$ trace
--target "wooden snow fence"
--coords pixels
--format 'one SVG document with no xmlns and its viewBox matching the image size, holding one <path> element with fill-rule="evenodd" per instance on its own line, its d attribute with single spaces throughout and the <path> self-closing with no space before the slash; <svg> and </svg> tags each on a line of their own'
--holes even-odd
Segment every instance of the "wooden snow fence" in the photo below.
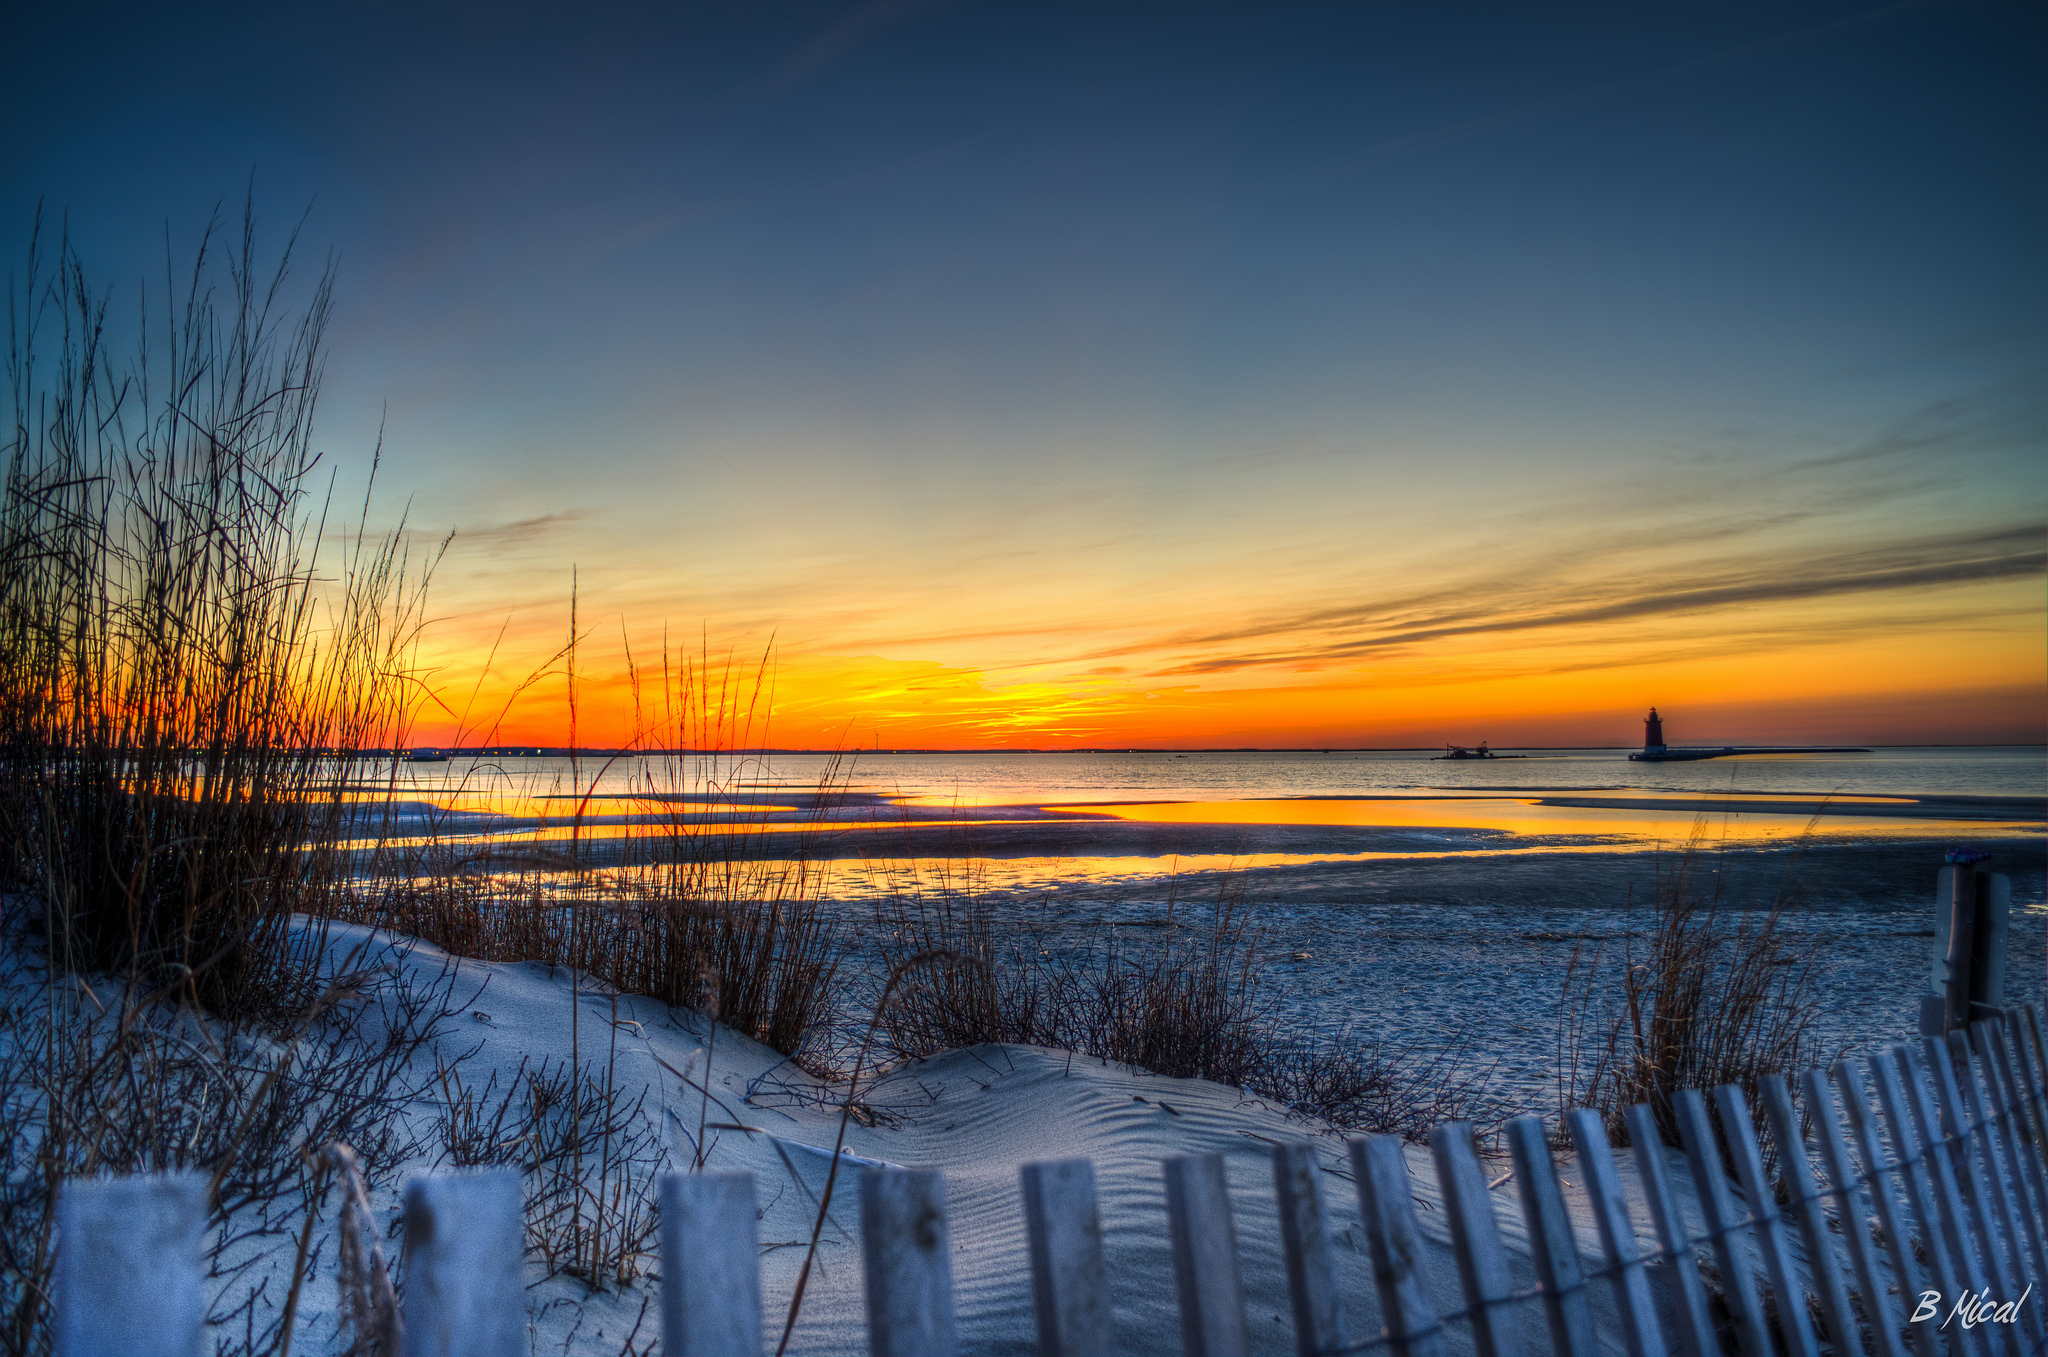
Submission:
<svg viewBox="0 0 2048 1357">
<path fill-rule="evenodd" d="M 1581 1253 L 1541 1118 L 1524 1117 L 1506 1128 L 1510 1162 L 1481 1163 L 1467 1123 L 1439 1125 L 1429 1143 L 1463 1295 L 1431 1295 L 1406 1155 L 1394 1137 L 1354 1138 L 1347 1147 L 1378 1298 L 1379 1333 L 1349 1333 L 1314 1142 L 1276 1145 L 1272 1173 L 1298 1353 L 1303 1357 L 1375 1353 L 1422 1357 L 1469 1349 L 1485 1357 L 1535 1357 L 1522 1314 L 1540 1309 L 1552 1353 L 1570 1357 L 1622 1350 L 1630 1357 L 1870 1353 L 1878 1357 L 2022 1357 L 2048 1348 L 2048 1306 L 2021 1294 L 2048 1281 L 2048 1068 L 2038 1014 L 2028 1007 L 1947 1035 L 1802 1075 L 1798 1106 L 1784 1078 L 1763 1080 L 1760 1124 L 1737 1086 L 1681 1093 L 1674 1103 L 1691 1191 L 1683 1191 L 1644 1105 L 1627 1117 L 1641 1201 L 1629 1200 L 1610 1141 L 1594 1113 L 1578 1110 L 1564 1118 L 1602 1250 Z M 55 1341 L 59 1357 L 150 1352 L 195 1357 L 202 1351 L 204 1175 L 71 1182 L 61 1198 Z M 402 1349 L 420 1357 L 510 1357 L 527 1352 L 516 1178 L 501 1172 L 416 1178 L 406 1196 Z M 754 1181 L 747 1172 L 669 1175 L 660 1185 L 664 1351 L 684 1357 L 763 1357 L 764 1333 Z M 860 1220 L 870 1351 L 877 1357 L 938 1357 L 958 1351 L 943 1175 L 928 1171 L 862 1167 Z M 1090 1163 L 1079 1160 L 1025 1165 L 1020 1175 L 1040 1351 L 1048 1357 L 1105 1357 L 1113 1351 L 1113 1297 Z M 1172 1157 L 1162 1165 L 1184 1352 L 1209 1357 L 1246 1353 L 1249 1341 L 1231 1205 L 1219 1154 Z M 1512 1179 L 1536 1284 L 1516 1290 L 1495 1207 Z M 1769 1173 L 1754 1128 L 1763 1124 L 1777 1157 Z M 1647 1217 L 1655 1247 L 1640 1242 L 1637 1214 Z"/>
</svg>

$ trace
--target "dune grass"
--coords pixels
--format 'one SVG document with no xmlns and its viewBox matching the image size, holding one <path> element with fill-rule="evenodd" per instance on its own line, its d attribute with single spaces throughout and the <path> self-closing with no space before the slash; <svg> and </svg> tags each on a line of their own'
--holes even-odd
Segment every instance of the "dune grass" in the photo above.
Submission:
<svg viewBox="0 0 2048 1357">
<path fill-rule="evenodd" d="M 1760 1082 L 1767 1074 L 1787 1075 L 1819 1061 L 1813 1032 L 1820 1006 L 1819 935 L 1799 927 L 1801 902 L 1796 859 L 1768 900 L 1727 899 L 1720 860 L 1703 822 L 1678 852 L 1660 861 L 1647 933 L 1639 944 L 1631 933 L 1619 957 L 1606 956 L 1598 946 L 1576 948 L 1565 981 L 1558 1061 L 1559 1107 L 1584 1106 L 1598 1110 L 1616 1144 L 1627 1144 L 1626 1109 L 1647 1103 L 1668 1143 L 1680 1143 L 1673 1097 L 1680 1090 L 1739 1084 L 1752 1107 L 1761 1109 Z"/>
</svg>

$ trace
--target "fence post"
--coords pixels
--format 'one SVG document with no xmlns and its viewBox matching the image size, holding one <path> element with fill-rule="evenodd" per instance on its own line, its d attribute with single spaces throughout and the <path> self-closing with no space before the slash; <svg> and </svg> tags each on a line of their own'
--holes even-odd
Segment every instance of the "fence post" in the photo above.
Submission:
<svg viewBox="0 0 2048 1357">
<path fill-rule="evenodd" d="M 1806 1294 L 1789 1251 L 1770 1183 L 1765 1177 L 1751 1114 L 1739 1086 L 1728 1083 L 1714 1089 L 1723 1133 L 1737 1166 L 1744 1195 L 1760 1246 L 1769 1281 L 1778 1303 L 1780 1331 L 1795 1357 L 1818 1357 L 1806 1304 Z"/>
<path fill-rule="evenodd" d="M 1753 1276 L 1733 1236 L 1743 1222 L 1734 1204 L 1707 1109 L 1699 1090 L 1678 1090 L 1673 1101 L 1680 1123 L 1685 1152 L 1699 1203 L 1722 1276 L 1724 1293 L 1734 1317 L 1739 1346 L 1747 1357 L 1769 1357 L 1772 1353 Z"/>
<path fill-rule="evenodd" d="M 1308 1142 L 1290 1142 L 1273 1146 L 1273 1173 L 1298 1356 L 1309 1357 L 1347 1347 L 1343 1310 L 1320 1185 L 1316 1146 Z"/>
<path fill-rule="evenodd" d="M 1221 1154 L 1174 1156 L 1163 1161 L 1175 1276 L 1185 1354 L 1189 1357 L 1245 1357 L 1249 1343 L 1232 1219 Z"/>
<path fill-rule="evenodd" d="M 1801 1133 L 1799 1117 L 1793 1105 L 1787 1083 L 1781 1075 L 1764 1075 L 1760 1084 L 1773 1138 L 1779 1153 L 1781 1176 L 1792 1198 L 1789 1208 L 1799 1225 L 1831 1344 L 1838 1354 L 1856 1351 L 1858 1327 L 1849 1299 Z M 1841 1211 L 1843 1233 L 1853 1232 L 1857 1220 L 1846 1207 Z"/>
<path fill-rule="evenodd" d="M 1113 1339 L 1092 1164 L 1085 1159 L 1025 1164 L 1020 1173 L 1032 1272 L 1034 1302 L 1040 1357 L 1111 1357 Z"/>
<path fill-rule="evenodd" d="M 1842 1104 L 1869 1178 L 1871 1196 L 1902 1299 L 1920 1293 L 1919 1279 L 1927 1274 L 1909 1265 L 1913 1252 L 1909 1247 L 1907 1223 L 1884 1176 L 1896 1171 L 1909 1197 L 1913 1190 L 1903 1160 L 1896 1166 L 1886 1164 L 1875 1118 L 1869 1109 L 1869 1093 L 1855 1061 L 1845 1060 L 1837 1064 L 1833 1075 L 1842 1094 Z M 1907 1316 L 1920 1357 L 1940 1357 L 1943 1347 L 1932 1320 L 1912 1321 L 1910 1309 Z"/>
<path fill-rule="evenodd" d="M 524 1281 L 522 1184 L 517 1170 L 500 1169 L 413 1177 L 405 1193 L 405 1256 L 402 1307 L 405 1357 L 523 1357 L 529 1350 Z"/>
<path fill-rule="evenodd" d="M 1472 1314 L 1472 1329 L 1478 1357 L 1522 1357 L 1523 1346 L 1513 1328 L 1502 1320 L 1513 1291 L 1506 1253 L 1499 1234 L 1496 1210 L 1474 1150 L 1471 1123 L 1456 1120 L 1436 1126 L 1430 1140 L 1465 1295 Z"/>
<path fill-rule="evenodd" d="M 1631 1105 L 1626 1114 L 1639 1177 L 1643 1185 L 1663 1249 L 1672 1255 L 1672 1272 L 1678 1288 L 1678 1310 L 1690 1357 L 1719 1357 L 1720 1347 L 1707 1307 L 1706 1298 L 1694 1244 L 1671 1187 L 1663 1154 L 1663 1138 L 1651 1108 L 1646 1104 Z"/>
<path fill-rule="evenodd" d="M 660 1180 L 660 1245 L 662 1261 L 662 1329 L 665 1353 L 705 1357 L 760 1357 L 763 1348 L 756 1188 L 752 1172 L 667 1173 Z"/>
<path fill-rule="evenodd" d="M 205 1346 L 204 1240 L 208 1213 L 206 1176 L 198 1171 L 106 1179 L 75 1179 L 64 1182 L 59 1191 L 54 1269 L 54 1350 L 57 1357 L 116 1357 L 129 1353 L 163 1354 L 167 1357 L 199 1357 Z"/>
<path fill-rule="evenodd" d="M 1506 1127 L 1536 1272 L 1556 1352 L 1574 1357 L 1598 1357 L 1599 1351 L 1570 1217 L 1564 1203 L 1541 1117 L 1527 1116 L 1511 1120 Z"/>
<path fill-rule="evenodd" d="M 950 1240 L 946 1223 L 943 1175 L 936 1171 L 864 1167 L 859 1171 L 861 1225 L 871 1357 L 954 1357 L 958 1350 L 950 1264 Z"/>
<path fill-rule="evenodd" d="M 1655 1309 L 1610 1144 L 1599 1114 L 1581 1107 L 1568 1113 L 1566 1119 L 1579 1156 L 1579 1162 L 1610 1266 L 1615 1270 L 1616 1294 L 1631 1357 L 1665 1357 L 1665 1345 L 1657 1325 Z"/>
</svg>

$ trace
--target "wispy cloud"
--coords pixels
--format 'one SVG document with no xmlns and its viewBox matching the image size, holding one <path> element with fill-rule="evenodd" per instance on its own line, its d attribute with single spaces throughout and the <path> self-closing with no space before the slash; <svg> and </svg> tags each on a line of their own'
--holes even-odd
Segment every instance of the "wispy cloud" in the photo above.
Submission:
<svg viewBox="0 0 2048 1357">
<path fill-rule="evenodd" d="M 1142 653 L 1241 645 L 1246 641 L 1293 639 L 1297 644 L 1198 656 L 1152 671 L 1161 675 L 1187 675 L 1358 658 L 1438 640 L 1487 634 L 1524 633 L 1848 595 L 1893 592 L 2033 576 L 2048 568 L 2047 527 L 2030 525 L 1910 539 L 1857 550 L 1761 558 L 1710 576 L 1631 581 L 1628 588 L 1602 582 L 1562 584 L 1547 592 L 1524 577 L 1472 583 L 1457 591 L 1463 604 L 1423 615 L 1411 599 L 1348 609 L 1319 609 L 1221 633 L 1163 637 L 1078 658 L 1103 661 Z"/>
<path fill-rule="evenodd" d="M 454 548 L 494 552 L 533 545 L 553 535 L 558 529 L 587 517 L 585 511 L 578 508 L 513 521 L 477 527 L 457 527 L 454 539 Z"/>
</svg>

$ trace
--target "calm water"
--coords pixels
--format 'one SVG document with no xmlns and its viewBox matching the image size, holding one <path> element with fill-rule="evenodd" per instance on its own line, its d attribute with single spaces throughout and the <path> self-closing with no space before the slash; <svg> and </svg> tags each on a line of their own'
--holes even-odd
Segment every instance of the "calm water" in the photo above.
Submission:
<svg viewBox="0 0 2048 1357">
<path fill-rule="evenodd" d="M 848 823 L 816 858 L 833 858 L 828 893 L 856 934 L 872 926 L 871 900 L 968 877 L 1013 927 L 1044 931 L 1045 946 L 1077 945 L 1104 926 L 1153 937 L 1169 898 L 1197 907 L 1223 890 L 1252 906 L 1279 1016 L 1302 1031 L 1345 1027 L 1401 1047 L 1433 1048 L 1454 1032 L 1483 1033 L 1473 1058 L 1498 1062 L 1492 1081 L 1533 1107 L 1550 1095 L 1564 972 L 1587 938 L 1622 956 L 1671 849 L 1695 823 L 1683 797 L 2040 798 L 2048 791 L 2048 756 L 2034 746 L 1886 749 L 1863 755 L 1756 756 L 1677 764 L 1634 764 L 1619 750 L 1543 751 L 1521 759 L 1439 762 L 1429 752 L 961 754 L 780 755 L 736 760 L 621 759 L 608 767 L 543 758 L 402 765 L 399 795 L 457 810 L 436 832 L 478 838 L 562 833 L 562 819 L 588 794 L 589 836 L 626 832 L 635 793 L 722 788 L 762 807 L 761 821 L 794 815 L 804 789 L 831 784 L 904 817 L 895 831 Z M 1974 838 L 1996 848 L 1995 867 L 2014 876 L 2013 999 L 2042 999 L 2044 890 L 2041 814 L 2035 807 L 2019 822 L 1978 825 L 1835 815 L 1807 852 L 1780 852 L 1804 833 L 1804 813 L 1716 816 L 1714 833 L 1735 852 L 1714 868 L 1733 904 L 1768 903 L 1794 871 L 1812 907 L 1800 924 L 1822 936 L 1826 1001 L 1816 1034 L 1833 1050 L 1911 1036 L 1932 947 L 1933 889 L 1943 841 Z M 1302 797 L 1390 797 L 1396 800 L 1282 802 Z M 967 847 L 938 852 L 941 836 L 964 834 Z M 1577 806 L 1532 806 L 1544 794 Z"/>
<path fill-rule="evenodd" d="M 800 787 L 839 777 L 856 789 L 925 801 L 975 806 L 1150 799 L 1222 800 L 1296 796 L 1429 792 L 1786 793 L 1825 796 L 2041 796 L 2048 791 L 2048 751 L 2041 746 L 1895 748 L 1859 755 L 1748 756 L 1687 763 L 1630 763 L 1624 750 L 1564 750 L 1480 761 L 1440 761 L 1431 751 L 1297 752 L 856 754 L 839 761 L 816 755 L 750 756 L 743 760 L 691 760 L 679 771 L 671 758 L 628 758 L 604 767 L 583 761 L 574 780 L 567 759 L 534 758 L 404 765 L 401 777 L 429 798 L 462 787 L 474 794 L 544 795 L 586 790 L 616 795 L 712 775 L 721 782 Z"/>
</svg>

